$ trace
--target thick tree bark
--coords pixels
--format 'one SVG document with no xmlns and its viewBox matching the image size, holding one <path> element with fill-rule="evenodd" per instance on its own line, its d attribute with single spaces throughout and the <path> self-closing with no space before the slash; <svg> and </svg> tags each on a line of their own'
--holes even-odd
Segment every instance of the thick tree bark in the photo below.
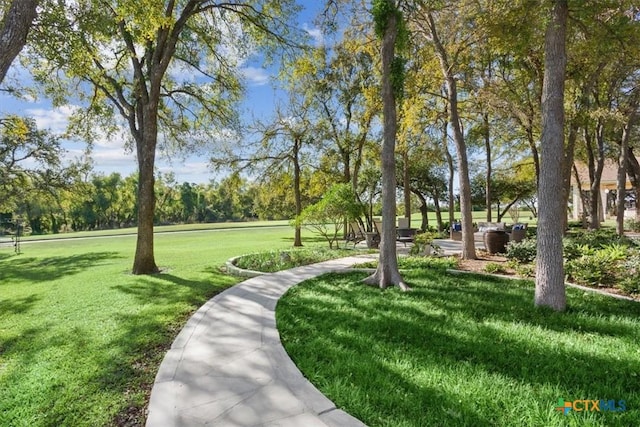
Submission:
<svg viewBox="0 0 640 427">
<path fill-rule="evenodd" d="M 563 170 L 563 204 L 565 213 L 563 217 L 563 230 L 567 231 L 568 221 L 568 204 L 571 191 L 571 175 L 574 162 L 574 155 L 578 129 L 576 123 L 572 121 L 569 131 L 567 144 L 564 151 Z"/>
<path fill-rule="evenodd" d="M 372 275 L 365 279 L 365 283 L 384 288 L 390 285 L 397 285 L 404 291 L 410 289 L 403 280 L 398 269 L 396 247 L 396 172 L 395 151 L 397 122 L 396 101 L 391 79 L 391 69 L 395 54 L 395 42 L 397 34 L 397 18 L 395 13 L 388 13 L 386 29 L 382 41 L 381 51 L 382 63 L 383 130 L 383 142 L 381 158 L 382 166 L 382 225 L 379 262 L 376 270 Z"/>
<path fill-rule="evenodd" d="M 427 201 L 425 197 L 421 192 L 416 189 L 410 190 L 414 193 L 420 202 L 419 210 L 421 214 L 421 225 L 420 229 L 423 231 L 426 231 L 428 227 L 428 210 Z"/>
<path fill-rule="evenodd" d="M 485 145 L 486 163 L 486 173 L 485 178 L 486 182 L 485 187 L 485 192 L 486 214 L 487 214 L 486 218 L 488 222 L 492 222 L 492 193 L 491 180 L 492 172 L 491 149 L 489 118 L 486 112 L 483 116 L 483 133 Z"/>
<path fill-rule="evenodd" d="M 155 179 L 154 175 L 155 153 L 157 142 L 157 108 L 152 105 L 141 107 L 142 122 L 144 126 L 140 137 L 140 141 L 136 143 L 137 150 L 139 174 L 137 199 L 138 205 L 138 227 L 136 247 L 132 274 L 151 274 L 159 272 L 154 255 L 154 219 L 156 198 L 155 193 Z"/>
<path fill-rule="evenodd" d="M 297 137 L 294 142 L 293 152 L 294 174 L 294 192 L 296 216 L 297 218 L 302 212 L 301 180 L 301 172 L 299 154 L 301 146 L 301 141 L 299 137 Z M 299 247 L 303 246 L 301 238 L 301 225 L 296 225 L 294 235 L 294 247 Z"/>
<path fill-rule="evenodd" d="M 534 164 L 536 183 L 539 184 L 540 180 L 540 155 L 537 146 L 537 142 L 535 137 L 534 137 L 532 125 L 526 128 L 527 140 L 529 144 Z"/>
<path fill-rule="evenodd" d="M 632 184 L 635 190 L 636 200 L 636 220 L 640 222 L 640 163 L 637 159 L 633 152 L 632 147 L 628 147 L 627 162 L 627 173 Z"/>
<path fill-rule="evenodd" d="M 627 157 L 628 153 L 628 146 L 629 136 L 633 123 L 633 118 L 630 118 L 627 124 L 625 125 L 621 139 L 617 177 L 616 211 L 616 233 L 621 237 L 624 233 L 624 215 L 625 207 L 626 185 L 626 168 L 628 161 Z"/>
<path fill-rule="evenodd" d="M 25 45 L 31 25 L 37 14 L 36 9 L 40 0 L 13 0 L 5 16 L 4 16 L 0 30 L 0 83 L 3 81 L 13 61 Z"/>
<path fill-rule="evenodd" d="M 567 0 L 555 0 L 553 4 L 552 18 L 547 29 L 545 37 L 545 67 L 542 97 L 542 125 L 540 179 L 538 190 L 539 208 L 537 250 L 537 264 L 535 294 L 535 306 L 548 306 L 557 311 L 563 311 L 566 307 L 563 261 L 563 250 L 562 241 L 563 235 L 562 222 L 557 219 L 564 217 L 562 192 L 564 147 L 564 88 L 566 64 L 565 40 L 568 11 Z"/>
<path fill-rule="evenodd" d="M 403 180 L 404 202 L 404 217 L 408 219 L 410 225 L 411 221 L 411 195 L 410 182 L 409 165 L 408 146 L 403 151 Z"/>
<path fill-rule="evenodd" d="M 604 125 L 600 119 L 596 128 L 596 154 L 593 153 L 593 148 L 592 139 L 586 128 L 585 131 L 585 141 L 587 145 L 587 149 L 590 183 L 590 199 L 589 203 L 590 209 L 590 220 L 589 229 L 599 229 L 601 221 L 600 214 L 600 208 L 606 218 L 606 206 L 602 205 L 600 188 L 602 173 L 604 169 L 605 154 L 604 131 Z"/>
<path fill-rule="evenodd" d="M 458 105 L 457 82 L 446 51 L 439 37 L 433 17 L 433 13 L 427 13 L 428 24 L 435 50 L 435 53 L 439 60 L 441 68 L 445 81 L 450 116 L 449 116 L 456 148 L 460 194 L 460 205 L 462 225 L 462 253 L 461 255 L 463 259 L 476 259 L 473 221 L 472 216 L 471 189 L 466 145 L 459 118 Z"/>
<path fill-rule="evenodd" d="M 442 215 L 440 204 L 439 199 L 440 201 L 440 195 L 439 191 L 435 191 L 433 195 L 434 205 L 434 209 L 436 216 L 436 218 L 437 228 L 440 233 L 443 230 Z"/>
<path fill-rule="evenodd" d="M 443 149 L 447 163 L 449 175 L 448 176 L 448 189 L 447 187 L 449 201 L 448 206 L 448 219 L 450 231 L 450 238 L 454 230 L 452 227 L 455 219 L 454 214 L 455 209 L 454 193 L 453 189 L 455 174 L 454 162 L 448 147 L 448 107 L 445 107 L 444 115 L 445 114 L 442 132 L 442 141 Z"/>
</svg>

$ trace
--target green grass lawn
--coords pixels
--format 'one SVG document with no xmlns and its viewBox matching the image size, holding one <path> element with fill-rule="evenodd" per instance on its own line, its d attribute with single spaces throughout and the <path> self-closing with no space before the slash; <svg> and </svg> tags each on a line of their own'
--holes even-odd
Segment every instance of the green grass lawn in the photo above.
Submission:
<svg viewBox="0 0 640 427">
<path fill-rule="evenodd" d="M 220 273 L 218 269 L 230 256 L 292 246 L 293 229 L 259 227 L 248 230 L 232 230 L 161 234 L 156 236 L 156 261 L 165 272 L 152 276 L 134 276 L 130 274 L 135 246 L 135 236 L 92 239 L 74 239 L 23 244 L 21 255 L 14 255 L 11 247 L 0 247 L 0 426 L 83 426 L 122 425 L 134 418 L 143 423 L 147 395 L 160 362 L 175 336 L 191 313 L 212 296 L 240 280 Z"/>
<path fill-rule="evenodd" d="M 529 282 L 447 274 L 444 269 L 430 268 L 407 271 L 402 274 L 414 290 L 406 294 L 394 289 L 383 291 L 363 285 L 361 273 L 327 275 L 293 287 L 280 301 L 277 310 L 278 327 L 285 347 L 305 376 L 340 407 L 372 427 L 381 426 L 625 426 L 640 425 L 640 304 L 568 289 L 569 310 L 562 315 L 533 307 L 533 284 Z M 571 411 L 567 415 L 555 410 L 561 400 L 625 400 L 626 412 Z"/>
</svg>

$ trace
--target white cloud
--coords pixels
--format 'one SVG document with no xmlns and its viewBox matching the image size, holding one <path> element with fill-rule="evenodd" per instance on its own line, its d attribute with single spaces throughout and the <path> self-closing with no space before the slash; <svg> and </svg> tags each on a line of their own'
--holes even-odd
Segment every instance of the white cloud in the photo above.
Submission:
<svg viewBox="0 0 640 427">
<path fill-rule="evenodd" d="M 35 109 L 26 109 L 25 112 L 27 116 L 34 118 L 39 129 L 48 129 L 54 133 L 60 134 L 65 132 L 69 121 L 69 117 L 79 108 L 75 106 L 63 106 L 58 108 L 50 109 L 37 108 Z"/>
<path fill-rule="evenodd" d="M 261 68 L 248 66 L 249 67 L 244 67 L 239 70 L 243 77 L 248 81 L 250 85 L 255 86 L 260 86 L 265 85 L 269 83 L 269 75 L 265 69 Z"/>
<path fill-rule="evenodd" d="M 322 30 L 316 27 L 310 27 L 307 23 L 303 23 L 303 30 L 307 32 L 312 38 L 316 47 L 320 47 L 324 45 L 324 35 L 322 32 Z"/>
<path fill-rule="evenodd" d="M 216 176 L 211 171 L 207 162 L 193 161 L 186 161 L 180 164 L 172 164 L 161 162 L 157 166 L 158 171 L 165 174 L 170 172 L 174 174 L 176 181 L 180 183 L 184 182 L 201 183 L 206 183 Z"/>
</svg>

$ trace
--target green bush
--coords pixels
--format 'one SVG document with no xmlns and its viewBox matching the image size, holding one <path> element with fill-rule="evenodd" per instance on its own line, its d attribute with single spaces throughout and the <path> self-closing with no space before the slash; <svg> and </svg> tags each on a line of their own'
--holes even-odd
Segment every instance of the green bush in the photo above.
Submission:
<svg viewBox="0 0 640 427">
<path fill-rule="evenodd" d="M 640 221 L 635 219 L 636 218 L 632 218 L 625 220 L 625 229 L 634 232 L 640 232 Z"/>
<path fill-rule="evenodd" d="M 578 283 L 592 285 L 608 285 L 615 284 L 622 271 L 620 263 L 625 259 L 627 253 L 627 249 L 618 245 L 608 245 L 601 249 L 597 250 L 592 254 L 584 255 L 580 257 L 566 262 L 565 267 L 565 271 L 570 278 Z"/>
<path fill-rule="evenodd" d="M 354 250 L 335 250 L 317 247 L 319 248 L 289 250 L 287 251 L 271 251 L 252 254 L 242 256 L 236 259 L 235 264 L 238 268 L 270 273 L 305 265 L 311 264 L 354 254 Z"/>
<path fill-rule="evenodd" d="M 324 195 L 322 199 L 315 204 L 307 206 L 295 220 L 293 225 L 303 226 L 318 233 L 326 239 L 330 248 L 339 247 L 339 241 L 345 221 L 349 221 L 359 217 L 364 211 L 364 207 L 358 200 L 350 184 L 334 184 Z"/>
<path fill-rule="evenodd" d="M 620 243 L 610 243 L 612 244 L 607 244 L 602 247 L 598 252 L 602 254 L 602 256 L 608 257 L 615 261 L 623 260 L 627 258 L 629 250 L 629 247 Z"/>
<path fill-rule="evenodd" d="M 484 271 L 488 273 L 494 274 L 499 273 L 504 273 L 506 272 L 504 268 L 501 264 L 494 262 L 489 262 L 491 263 L 487 263 L 484 267 Z"/>
<path fill-rule="evenodd" d="M 410 255 L 423 255 L 426 247 L 430 245 L 433 249 L 437 251 L 437 245 L 433 245 L 433 240 L 437 238 L 441 237 L 440 233 L 436 231 L 426 231 L 416 234 L 414 240 L 414 244 L 410 250 Z"/>
<path fill-rule="evenodd" d="M 565 260 L 568 261 L 576 259 L 582 256 L 589 256 L 595 254 L 595 249 L 587 244 L 581 244 L 574 240 L 569 238 L 563 240 L 563 255 Z"/>
<path fill-rule="evenodd" d="M 515 267 L 516 274 L 518 275 L 518 276 L 527 278 L 531 277 L 535 277 L 535 266 L 532 264 L 520 264 Z"/>
<path fill-rule="evenodd" d="M 630 293 L 640 293 L 640 253 L 635 253 L 626 260 L 622 265 L 622 278 L 617 286 L 623 290 Z"/>
<path fill-rule="evenodd" d="M 587 245 L 597 249 L 611 243 L 622 243 L 620 238 L 616 233 L 615 229 L 611 228 L 603 228 L 596 230 L 571 230 L 566 238 L 569 239 L 578 245 Z M 621 239 L 624 241 L 627 239 Z"/>
<path fill-rule="evenodd" d="M 510 260 L 515 260 L 521 263 L 531 263 L 535 259 L 537 252 L 536 243 L 536 239 L 525 239 L 520 242 L 509 242 L 506 249 L 507 249 L 506 258 Z"/>
</svg>

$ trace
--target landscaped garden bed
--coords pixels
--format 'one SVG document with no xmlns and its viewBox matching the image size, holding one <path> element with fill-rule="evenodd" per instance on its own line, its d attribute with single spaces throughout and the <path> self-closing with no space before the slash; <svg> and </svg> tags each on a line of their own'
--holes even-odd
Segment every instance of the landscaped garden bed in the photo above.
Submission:
<svg viewBox="0 0 640 427">
<path fill-rule="evenodd" d="M 372 252 L 367 250 L 341 249 L 332 249 L 324 247 L 313 247 L 307 248 L 278 250 L 261 252 L 239 256 L 233 259 L 233 264 L 240 269 L 266 273 L 276 272 L 292 268 L 338 258 Z"/>
</svg>

